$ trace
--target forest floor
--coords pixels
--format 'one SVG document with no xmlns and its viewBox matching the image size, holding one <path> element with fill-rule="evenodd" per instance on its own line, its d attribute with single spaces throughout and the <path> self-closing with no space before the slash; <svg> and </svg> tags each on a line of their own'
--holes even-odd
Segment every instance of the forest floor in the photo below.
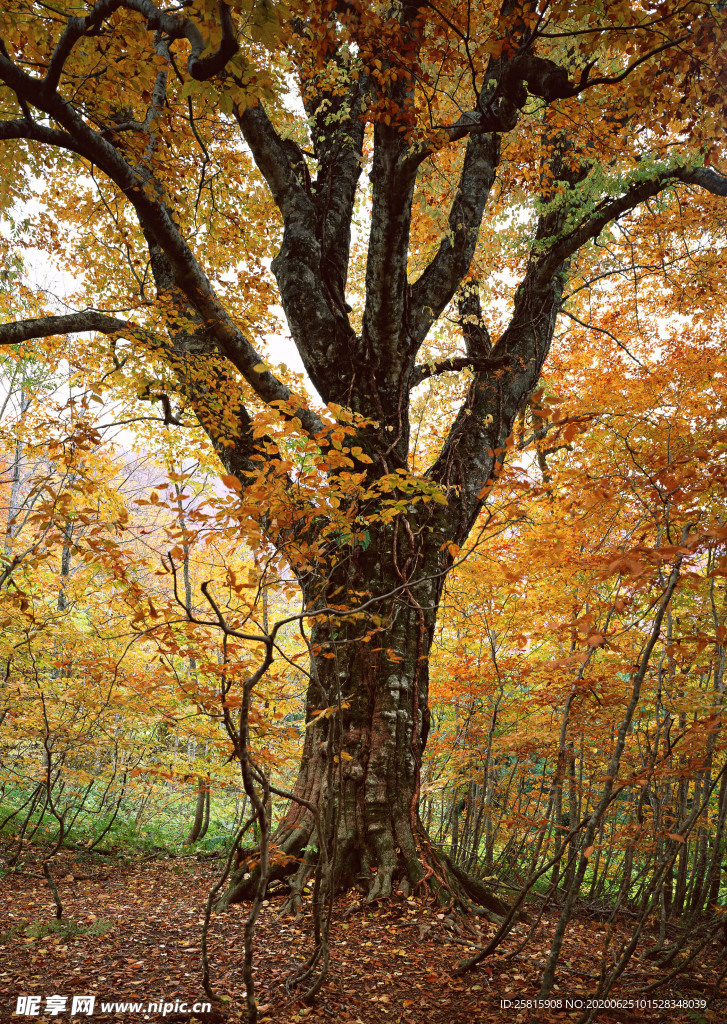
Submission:
<svg viewBox="0 0 727 1024">
<path fill-rule="evenodd" d="M 213 988 L 226 1000 L 208 1012 L 191 1012 L 194 1004 L 206 1001 L 200 982 L 200 932 L 206 898 L 218 870 L 217 862 L 170 859 L 123 864 L 81 864 L 65 853 L 53 862 L 65 918 L 108 934 L 27 934 L 28 925 L 52 922 L 56 909 L 44 877 L 7 876 L 0 887 L 0 1023 L 69 1021 L 73 995 L 96 995 L 93 1015 L 77 1014 L 72 1020 L 199 1022 L 205 1024 L 245 1021 L 241 955 L 246 908 L 239 905 L 213 920 L 209 941 Z M 357 907 L 353 897 L 339 901 L 333 912 L 330 973 L 313 1007 L 286 993 L 285 978 L 304 960 L 313 945 L 310 917 L 297 922 L 279 917 L 280 896 L 264 908 L 256 934 L 255 974 L 261 1022 L 346 1024 L 482 1024 L 529 1021 L 533 1014 L 517 1002 L 536 998 L 557 913 L 546 912 L 526 947 L 517 951 L 530 926 L 521 923 L 495 955 L 463 977 L 453 977 L 453 966 L 469 954 L 467 932 L 452 932 L 453 922 L 431 905 L 401 898 L 378 907 Z M 727 1021 L 727 980 L 714 992 L 727 965 L 723 948 L 713 941 L 681 975 L 649 992 L 643 990 L 660 978 L 660 969 L 644 956 L 657 939 L 650 933 L 609 999 L 640 1001 L 643 1005 L 600 1010 L 593 1019 L 618 1024 Z M 582 911 L 568 929 L 550 1009 L 538 1010 L 538 1021 L 576 1021 L 580 1015 L 577 1000 L 587 1000 L 597 987 L 606 932 L 605 924 Z M 34 1016 L 15 1014 L 18 996 L 40 996 Z M 629 931 L 625 920 L 613 936 L 612 949 L 620 946 Z M 135 1003 L 139 1006 L 105 1010 L 102 1003 Z M 149 1002 L 173 1005 L 149 1011 Z M 492 925 L 482 924 L 481 936 L 491 933 Z"/>
</svg>

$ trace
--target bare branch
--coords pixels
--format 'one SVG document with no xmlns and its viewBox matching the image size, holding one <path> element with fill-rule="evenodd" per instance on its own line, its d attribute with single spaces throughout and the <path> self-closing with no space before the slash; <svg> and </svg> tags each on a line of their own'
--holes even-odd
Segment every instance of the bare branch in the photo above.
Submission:
<svg viewBox="0 0 727 1024">
<path fill-rule="evenodd" d="M 562 309 L 560 312 L 584 328 L 602 333 L 612 339 L 616 345 L 626 353 L 632 361 L 644 369 L 646 365 L 633 355 L 626 345 L 622 342 L 610 331 L 602 327 L 584 322 L 569 311 Z"/>
</svg>

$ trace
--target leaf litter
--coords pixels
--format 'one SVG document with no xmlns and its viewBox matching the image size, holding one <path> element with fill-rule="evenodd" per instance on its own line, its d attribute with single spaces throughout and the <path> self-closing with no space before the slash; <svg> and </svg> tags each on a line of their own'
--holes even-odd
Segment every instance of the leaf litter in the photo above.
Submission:
<svg viewBox="0 0 727 1024">
<path fill-rule="evenodd" d="M 69 1014 L 24 1017 L 14 1014 L 17 995 L 64 996 L 96 995 L 96 1009 L 91 1019 L 229 1024 L 246 1021 L 241 949 L 246 908 L 241 904 L 214 918 L 208 941 L 213 987 L 225 1000 L 206 1013 L 100 1013 L 99 1002 L 160 1002 L 192 1005 L 209 1001 L 201 988 L 200 937 L 204 903 L 215 876 L 214 865 L 193 859 L 155 860 L 91 872 L 64 852 L 61 874 L 57 857 L 54 866 L 65 917 L 53 927 L 54 903 L 42 881 L 22 874 L 6 875 L 0 897 L 0 1022 L 69 1020 Z M 352 894 L 336 901 L 331 930 L 331 966 L 324 986 L 314 1005 L 305 1005 L 284 983 L 312 949 L 312 924 L 308 915 L 298 919 L 279 917 L 282 897 L 271 897 L 263 909 L 256 934 L 256 990 L 261 1024 L 332 1022 L 343 1024 L 478 1024 L 530 1021 L 532 1010 L 518 1008 L 517 1000 L 536 1000 L 558 910 L 546 911 L 530 940 L 523 946 L 529 925 L 520 923 L 493 956 L 464 976 L 453 977 L 453 968 L 494 931 L 487 921 L 465 927 L 433 905 L 404 897 L 373 906 L 360 905 Z M 682 1019 L 687 1024 L 721 1024 L 727 1017 L 727 995 L 717 984 L 726 965 L 723 951 L 715 941 L 684 974 L 642 997 L 639 991 L 667 972 L 645 956 L 657 939 L 650 933 L 609 999 L 689 1000 L 714 998 L 707 1010 L 657 1008 L 602 1010 L 594 1019 L 615 1024 L 660 1024 Z M 581 913 L 569 926 L 550 1002 L 589 998 L 597 988 L 607 931 L 604 922 Z M 580 1013 L 562 1008 L 539 1011 L 539 1022 L 576 1020 Z M 610 944 L 617 948 L 629 934 L 628 920 L 618 923 Z"/>
</svg>

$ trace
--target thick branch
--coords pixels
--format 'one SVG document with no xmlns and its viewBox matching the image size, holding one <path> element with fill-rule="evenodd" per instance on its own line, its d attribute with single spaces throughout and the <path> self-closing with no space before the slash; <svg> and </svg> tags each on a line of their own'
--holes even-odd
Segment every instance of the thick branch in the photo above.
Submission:
<svg viewBox="0 0 727 1024">
<path fill-rule="evenodd" d="M 551 60 L 531 53 L 523 53 L 510 60 L 500 58 L 491 60 L 484 76 L 485 83 L 477 98 L 478 108 L 464 113 L 448 130 L 451 141 L 470 135 L 459 186 L 449 219 L 449 230 L 432 262 L 412 288 L 411 313 L 413 332 L 419 345 L 451 299 L 467 271 L 477 242 L 480 224 L 499 158 L 499 133 L 511 131 L 516 125 L 520 111 L 527 101 L 528 92 L 550 103 L 579 93 L 596 85 L 618 83 L 633 73 L 637 66 L 663 50 L 683 42 L 685 37 L 666 42 L 635 61 L 617 77 L 589 79 L 590 66 L 584 69 L 578 83 L 570 82 L 568 72 Z M 545 276 L 584 243 L 579 237 L 574 237 L 574 249 L 557 251 L 545 272 Z M 428 150 L 424 148 L 409 158 L 419 163 L 427 156 Z M 641 195 L 633 196 L 636 203 L 652 194 L 644 187 Z M 607 211 L 603 224 L 613 218 L 613 213 Z M 595 233 L 601 230 L 594 222 Z"/>
<path fill-rule="evenodd" d="M 19 118 L 14 120 L 0 121 L 0 140 L 4 141 L 17 140 L 30 140 L 39 142 L 72 152 L 81 153 L 80 149 L 71 135 L 66 132 L 57 130 L 25 118 Z"/>
<path fill-rule="evenodd" d="M 351 223 L 361 165 L 365 125 L 361 116 L 367 83 L 365 74 L 355 78 L 351 73 L 350 58 L 330 47 L 321 77 L 306 82 L 302 94 L 319 171 L 312 183 L 306 156 L 294 140 L 280 137 L 261 104 L 236 115 L 243 135 L 283 217 L 284 233 L 280 250 L 272 264 L 287 319 L 309 376 L 325 400 L 344 404 L 348 403 L 352 351 L 354 336 L 348 317 L 350 310 L 345 298 L 350 246 Z M 305 24 L 293 20 L 302 41 L 310 36 Z M 331 85 L 331 67 L 338 67 Z"/>
<path fill-rule="evenodd" d="M 714 195 L 727 198 L 727 174 L 709 167 L 698 167 L 693 169 L 684 168 L 678 169 L 674 175 L 677 179 L 685 183 L 699 186 Z"/>
<path fill-rule="evenodd" d="M 260 102 L 256 107 L 248 107 L 242 112 L 236 111 L 235 116 L 246 142 L 249 146 L 256 164 L 267 184 L 285 223 L 298 220 L 312 227 L 314 210 L 311 197 L 295 172 L 291 163 L 289 150 L 272 124 Z"/>
<path fill-rule="evenodd" d="M 496 369 L 477 370 L 440 455 L 427 474 L 448 489 L 449 513 L 451 536 L 461 544 L 467 536 L 481 507 L 483 490 L 504 457 L 507 439 L 522 404 L 537 382 L 550 347 L 563 288 L 562 275 L 556 273 L 546 285 L 539 289 L 534 286 L 534 270 L 532 264 L 516 294 L 515 307 L 509 324 L 486 362 L 499 365 Z"/>
<path fill-rule="evenodd" d="M 491 61 L 485 76 L 486 82 L 497 72 L 498 84 L 487 98 L 481 93 L 478 109 L 466 111 L 455 123 L 444 128 L 451 143 L 472 134 L 511 131 L 517 123 L 520 111 L 525 105 L 529 93 L 549 103 L 576 96 L 597 86 L 620 84 L 634 73 L 636 69 L 664 51 L 680 45 L 689 39 L 689 35 L 683 35 L 675 39 L 666 41 L 635 59 L 618 75 L 589 78 L 595 60 L 584 67 L 577 82 L 570 82 L 569 71 L 551 60 L 531 53 L 523 53 L 508 61 Z"/>
<path fill-rule="evenodd" d="M 344 404 L 348 377 L 339 381 L 341 370 L 339 351 L 349 348 L 353 333 L 344 307 L 342 287 L 327 287 L 327 274 L 319 224 L 318 205 L 311 191 L 305 157 L 293 141 L 281 139 L 262 106 L 258 105 L 238 115 L 238 122 L 246 141 L 283 217 L 284 231 L 280 250 L 272 263 L 287 320 L 308 373 L 314 385 L 325 401 Z M 346 235 L 346 244 L 339 258 L 347 260 L 349 239 Z M 348 231 L 355 188 L 355 178 L 350 198 Z"/>
<path fill-rule="evenodd" d="M 411 220 L 411 209 L 417 168 L 405 160 L 406 148 L 402 135 L 397 129 L 378 122 L 374 130 L 374 154 L 371 174 L 372 188 L 372 208 L 366 268 L 366 302 L 363 320 L 364 338 L 371 351 L 368 357 L 375 365 L 395 379 L 407 353 L 402 351 L 402 330 L 407 289 L 407 265 Z"/>
<path fill-rule="evenodd" d="M 190 76 L 199 81 L 207 80 L 221 73 L 230 59 L 239 49 L 229 7 L 223 3 L 217 4 L 222 34 L 219 47 L 215 52 L 203 57 L 206 43 L 198 27 L 191 19 L 179 17 L 161 10 L 149 0 L 99 0 L 87 16 L 70 18 L 52 55 L 43 85 L 49 94 L 55 93 L 66 62 L 77 42 L 85 36 L 97 32 L 101 24 L 121 7 L 139 13 L 145 20 L 149 28 L 161 33 L 170 40 L 186 38 L 191 48 L 187 63 Z"/>
<path fill-rule="evenodd" d="M 188 59 L 188 69 L 192 77 L 198 81 L 204 81 L 214 77 L 221 73 L 228 62 L 239 49 L 230 10 L 226 3 L 220 2 L 218 8 L 222 33 L 220 44 L 216 52 L 205 57 L 201 56 L 205 46 L 203 39 L 196 39 L 190 33 L 190 26 L 196 29 L 192 22 L 187 23 L 185 34 L 192 44 L 192 51 Z"/>
<path fill-rule="evenodd" d="M 543 239 L 561 234 L 569 213 L 568 207 L 562 204 L 543 213 L 539 217 L 530 261 L 522 282 L 515 294 L 514 308 L 510 322 L 494 348 L 490 347 L 489 335 L 483 328 L 477 285 L 473 280 L 462 288 L 458 297 L 458 305 L 468 351 L 507 364 L 498 369 L 476 373 L 439 457 L 429 474 L 448 489 L 450 506 L 450 528 L 460 544 L 473 525 L 482 503 L 484 490 L 502 461 L 515 419 L 525 400 L 536 384 L 549 351 L 562 298 L 567 257 L 553 266 L 549 275 L 540 279 L 536 253 Z M 569 138 L 555 134 L 547 148 L 550 170 L 554 179 L 572 189 L 587 173 L 587 166 L 564 159 L 569 150 Z"/>
<path fill-rule="evenodd" d="M 35 339 L 67 334 L 93 331 L 115 337 L 134 338 L 153 342 L 155 348 L 164 347 L 172 368 L 179 370 L 179 352 L 170 351 L 159 337 L 132 323 L 91 310 L 76 313 L 27 319 L 0 325 L 0 346 L 17 344 Z M 194 411 L 207 433 L 227 470 L 241 478 L 246 473 L 259 468 L 261 457 L 261 441 L 254 439 L 252 419 L 242 403 L 238 403 L 235 419 L 237 434 L 234 445 L 230 445 L 230 438 L 221 435 L 217 420 L 209 418 L 209 409 L 216 403 L 208 403 L 209 396 L 204 394 L 198 380 L 192 382 L 182 373 L 177 373 L 179 389 Z M 148 390 L 138 397 L 163 402 L 165 423 L 180 423 L 179 418 L 172 415 L 168 396 Z M 208 387 L 216 395 L 234 393 L 234 383 L 223 380 L 224 368 L 218 368 L 217 379 L 210 380 Z"/>
<path fill-rule="evenodd" d="M 536 383 L 551 343 L 556 317 L 561 305 L 567 263 L 576 251 L 618 216 L 635 208 L 640 202 L 679 182 L 699 186 L 718 196 L 727 196 L 727 176 L 708 168 L 672 168 L 649 180 L 636 183 L 621 197 L 603 203 L 595 215 L 565 235 L 563 229 L 570 211 L 567 206 L 549 210 L 539 220 L 533 255 L 524 279 L 517 291 L 512 319 L 492 352 L 495 357 L 509 357 L 509 367 L 495 372 L 477 372 L 441 453 L 430 472 L 431 477 L 449 488 L 452 526 L 466 535 L 481 504 L 481 493 L 492 473 L 497 459 L 501 459 L 518 410 Z M 551 235 L 557 239 L 543 256 L 537 256 L 537 248 Z M 571 171 L 570 184 L 574 185 L 584 173 L 583 168 Z M 558 168 L 561 162 L 557 147 L 552 159 L 554 168 Z M 568 174 L 559 172 L 557 176 L 568 182 Z"/>
<path fill-rule="evenodd" d="M 556 241 L 539 261 L 536 278 L 537 284 L 542 284 L 569 258 L 586 243 L 596 237 L 610 223 L 622 215 L 631 211 L 642 202 L 657 195 L 665 189 L 678 182 L 696 185 L 718 196 L 727 196 L 727 176 L 707 167 L 691 168 L 680 167 L 663 171 L 653 178 L 635 183 L 619 198 L 602 202 L 600 209 L 594 215 Z"/>
<path fill-rule="evenodd" d="M 109 335 L 137 337 L 144 332 L 137 326 L 99 312 L 90 310 L 69 314 L 27 319 L 0 325 L 0 345 L 11 345 L 35 339 L 68 334 L 94 331 Z"/>
<path fill-rule="evenodd" d="M 323 280 L 334 314 L 346 319 L 350 308 L 345 298 L 351 237 L 351 225 L 356 197 L 357 184 L 361 172 L 365 125 L 363 115 L 370 82 L 362 69 L 353 80 L 349 59 L 333 53 L 330 59 L 338 64 L 340 77 L 349 82 L 344 92 L 338 84 L 333 89 L 324 79 L 313 95 L 304 92 L 304 104 L 310 121 L 314 152 L 319 168 L 316 179 L 310 187 L 316 210 L 316 233 L 321 245 L 321 268 Z"/>
<path fill-rule="evenodd" d="M 459 290 L 457 294 L 457 307 L 467 355 L 475 360 L 489 357 L 492 349 L 491 339 L 483 318 L 479 290 L 479 285 L 476 279 L 469 279 Z"/>
<path fill-rule="evenodd" d="M 84 36 L 97 30 L 103 21 L 123 5 L 123 0 L 99 0 L 86 17 L 70 17 L 52 55 L 44 81 L 45 87 L 52 93 L 57 89 L 64 66 L 76 43 Z"/>
<path fill-rule="evenodd" d="M 189 403 L 226 469 L 240 479 L 257 470 L 276 447 L 269 437 L 255 438 L 253 420 L 244 404 L 234 370 L 227 361 L 216 358 L 219 354 L 207 326 L 199 317 L 176 286 L 173 271 L 167 256 L 148 231 L 146 237 L 150 255 L 150 263 L 158 294 L 174 311 L 167 314 L 168 338 L 156 338 L 156 350 L 162 351 L 167 362 L 174 372 L 179 390 Z M 220 403 L 233 403 L 234 409 L 230 414 L 220 414 Z M 289 417 L 295 413 L 290 409 L 280 411 Z"/>
<path fill-rule="evenodd" d="M 493 184 L 500 151 L 499 140 L 495 134 L 473 136 L 469 139 L 456 195 L 449 215 L 449 230 L 432 261 L 411 288 L 410 309 L 411 328 L 417 343 L 421 344 L 431 326 L 439 317 L 456 292 L 468 270 L 477 244 L 484 209 Z"/>
</svg>

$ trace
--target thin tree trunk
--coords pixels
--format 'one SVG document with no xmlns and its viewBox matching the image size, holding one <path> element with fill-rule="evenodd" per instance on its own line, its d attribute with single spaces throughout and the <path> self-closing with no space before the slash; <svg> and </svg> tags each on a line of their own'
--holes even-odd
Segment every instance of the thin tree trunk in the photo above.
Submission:
<svg viewBox="0 0 727 1024">
<path fill-rule="evenodd" d="M 24 382 L 22 382 L 19 395 L 20 411 L 20 420 L 13 459 L 12 470 L 10 499 L 9 503 L 4 550 L 7 558 L 11 557 L 12 549 L 12 542 L 19 529 L 19 525 L 16 520 L 22 506 L 21 497 L 23 454 L 22 426 L 23 420 L 31 404 L 30 398 L 26 395 Z"/>
<path fill-rule="evenodd" d="M 204 828 L 205 811 L 209 792 L 209 788 L 204 779 L 200 776 L 197 782 L 197 786 L 195 808 L 195 814 L 192 827 L 184 843 L 191 844 L 195 842 L 204 835 L 206 828 Z"/>
</svg>

